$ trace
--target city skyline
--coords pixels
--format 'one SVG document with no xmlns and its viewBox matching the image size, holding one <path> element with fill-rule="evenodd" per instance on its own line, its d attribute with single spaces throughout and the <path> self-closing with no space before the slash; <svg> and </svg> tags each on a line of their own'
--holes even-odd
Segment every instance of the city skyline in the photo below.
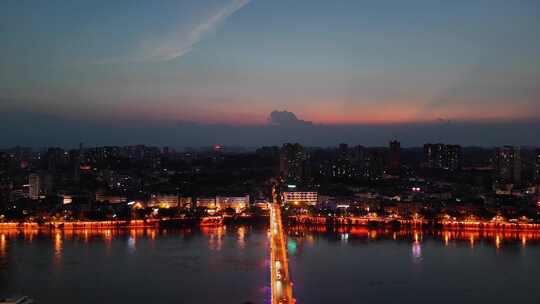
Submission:
<svg viewBox="0 0 540 304">
<path fill-rule="evenodd" d="M 236 303 L 240 304 L 415 303 L 536 303 L 540 298 L 538 257 L 540 253 L 540 19 L 539 0 L 374 0 L 162 0 L 156 1 L 56 0 L 40 1 L 0 0 L 0 304 L 65 303 Z"/>
<path fill-rule="evenodd" d="M 324 1 L 295 2 L 245 0 L 217 1 L 203 2 L 169 1 L 156 4 L 121 1 L 113 3 L 75 1 L 67 5 L 59 2 L 35 3 L 9 1 L 0 5 L 1 40 L 5 42 L 0 61 L 0 126 L 5 130 L 4 145 L 43 146 L 50 142 L 65 146 L 82 141 L 98 145 L 115 143 L 130 144 L 138 143 L 183 146 L 198 146 L 216 144 L 262 146 L 261 138 L 267 138 L 272 145 L 295 140 L 307 145 L 332 145 L 342 142 L 381 146 L 394 137 L 400 139 L 405 146 L 418 146 L 425 142 L 439 141 L 464 145 L 533 145 L 539 143 L 540 123 L 538 73 L 540 65 L 536 55 L 540 51 L 538 5 L 534 0 L 510 4 L 504 1 L 456 1 L 444 4 L 427 1 L 391 2 L 342 1 L 335 3 Z"/>
</svg>

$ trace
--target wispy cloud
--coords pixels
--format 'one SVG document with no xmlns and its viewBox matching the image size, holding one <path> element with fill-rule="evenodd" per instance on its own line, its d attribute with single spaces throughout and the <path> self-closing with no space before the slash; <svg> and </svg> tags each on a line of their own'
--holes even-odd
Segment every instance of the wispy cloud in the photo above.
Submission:
<svg viewBox="0 0 540 304">
<path fill-rule="evenodd" d="M 235 13 L 250 3 L 253 0 L 229 0 L 226 4 L 215 9 L 205 16 L 198 19 L 190 24 L 181 24 L 164 33 L 148 35 L 146 33 L 139 41 L 131 54 L 122 54 L 111 57 L 95 60 L 91 63 L 100 65 L 104 64 L 131 63 L 162 62 L 172 60 L 180 57 L 190 52 L 194 46 L 203 40 L 210 34 L 220 27 L 225 21 Z"/>
<path fill-rule="evenodd" d="M 179 31 L 167 37 L 157 44 L 148 46 L 149 50 L 146 50 L 143 56 L 143 61 L 168 61 L 182 56 L 191 51 L 193 47 L 201 41 L 210 33 L 222 25 L 224 21 L 236 12 L 248 4 L 252 0 L 233 0 L 232 2 L 214 12 L 208 17 L 195 24 L 189 31 Z"/>
</svg>

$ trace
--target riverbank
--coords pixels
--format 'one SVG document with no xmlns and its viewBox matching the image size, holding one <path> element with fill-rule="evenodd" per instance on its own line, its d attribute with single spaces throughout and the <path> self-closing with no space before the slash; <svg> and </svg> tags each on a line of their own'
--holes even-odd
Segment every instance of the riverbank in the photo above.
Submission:
<svg viewBox="0 0 540 304">
<path fill-rule="evenodd" d="M 441 220 L 409 219 L 403 219 L 391 217 L 331 217 L 309 216 L 290 216 L 287 218 L 289 225 L 296 225 L 335 226 L 348 226 L 371 227 L 391 227 L 395 228 L 404 227 L 410 227 L 423 228 L 421 227 L 434 228 L 463 229 L 492 230 L 523 230 L 540 231 L 540 223 L 499 221 L 466 220 L 462 221 L 456 220 Z"/>
<path fill-rule="evenodd" d="M 120 220 L 98 221 L 55 221 L 39 223 L 35 222 L 8 222 L 0 223 L 0 229 L 42 229 L 65 230 L 103 229 L 146 228 L 174 228 L 200 226 L 220 226 L 226 224 L 254 224 L 268 221 L 268 217 L 237 217 L 239 218 L 213 216 L 199 218 L 193 217 L 134 220 Z"/>
</svg>

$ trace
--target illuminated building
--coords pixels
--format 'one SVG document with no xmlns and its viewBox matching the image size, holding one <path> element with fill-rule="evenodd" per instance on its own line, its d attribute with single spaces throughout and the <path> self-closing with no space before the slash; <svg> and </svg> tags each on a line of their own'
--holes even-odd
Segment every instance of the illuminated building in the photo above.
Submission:
<svg viewBox="0 0 540 304">
<path fill-rule="evenodd" d="M 179 207 L 184 208 L 191 209 L 192 207 L 192 198 L 190 197 L 179 197 L 178 200 Z"/>
<path fill-rule="evenodd" d="M 216 205 L 218 210 L 224 210 L 229 208 L 234 209 L 236 213 L 240 213 L 243 210 L 249 206 L 249 195 L 244 195 L 246 196 L 234 196 L 236 197 L 228 196 L 217 196 L 216 199 Z"/>
<path fill-rule="evenodd" d="M 197 197 L 196 202 L 196 206 L 201 208 L 212 209 L 217 209 L 216 200 L 216 198 L 214 197 Z"/>
<path fill-rule="evenodd" d="M 11 191 L 10 190 L 8 202 L 14 202 L 18 200 L 27 198 L 28 196 L 28 194 L 24 192 L 26 191 L 22 189 L 15 189 Z"/>
<path fill-rule="evenodd" d="M 62 204 L 65 205 L 71 204 L 73 201 L 73 197 L 70 195 L 64 194 L 59 196 L 62 198 Z"/>
<path fill-rule="evenodd" d="M 282 191 L 281 194 L 282 203 L 285 204 L 305 204 L 314 206 L 317 204 L 318 198 L 318 193 L 315 191 Z"/>
<path fill-rule="evenodd" d="M 239 213 L 249 206 L 249 194 L 244 196 L 229 196 L 203 197 L 199 197 L 196 202 L 198 207 L 200 207 L 216 211 L 224 210 L 229 208 L 234 209 L 236 213 Z"/>
<path fill-rule="evenodd" d="M 40 191 L 40 185 L 41 179 L 39 175 L 34 173 L 33 173 L 28 176 L 29 189 L 29 198 L 35 200 L 39 199 Z"/>
<path fill-rule="evenodd" d="M 192 201 L 192 197 L 181 197 L 175 194 L 152 194 L 149 201 L 147 205 L 150 207 L 167 208 L 165 209 L 172 208 L 176 208 L 180 207 L 185 208 L 191 208 Z"/>
<path fill-rule="evenodd" d="M 426 168 L 436 169 L 440 169 L 454 171 L 459 169 L 461 164 L 461 146 L 457 145 L 446 145 L 441 143 L 435 144 L 428 144 L 430 143 L 424 145 L 424 160 Z"/>
<path fill-rule="evenodd" d="M 347 144 L 340 144 L 337 151 L 337 156 L 335 162 L 331 166 L 331 173 L 332 177 L 337 178 L 348 178 L 352 177 L 353 172 L 350 157 L 349 148 Z"/>
<path fill-rule="evenodd" d="M 352 169 L 353 176 L 358 177 L 362 177 L 366 166 L 365 161 L 366 149 L 362 146 L 356 146 L 350 149 L 350 158 Z"/>
<path fill-rule="evenodd" d="M 127 201 L 127 199 L 125 196 L 117 195 L 104 194 L 100 192 L 96 192 L 95 196 L 96 201 L 101 202 L 107 202 L 111 204 L 114 204 L 123 203 Z"/>
<path fill-rule="evenodd" d="M 297 143 L 293 144 L 289 143 L 285 143 L 282 147 L 280 151 L 280 174 L 283 179 L 287 181 L 300 182 L 304 179 L 305 175 L 305 163 L 307 158 L 304 149 L 301 145 Z"/>
<path fill-rule="evenodd" d="M 260 209 L 263 210 L 269 210 L 270 208 L 270 203 L 266 200 L 256 200 L 254 204 L 255 207 Z"/>
<path fill-rule="evenodd" d="M 521 160 L 521 152 L 519 147 L 505 146 L 496 149 L 495 161 L 497 180 L 500 184 L 521 184 L 521 171 L 522 167 Z"/>
<path fill-rule="evenodd" d="M 149 207 L 168 208 L 177 208 L 179 205 L 179 199 L 178 195 L 164 194 L 152 194 L 148 204 Z"/>
<path fill-rule="evenodd" d="M 364 165 L 362 175 L 365 178 L 372 180 L 376 180 L 382 178 L 384 173 L 385 163 L 386 163 L 385 158 L 386 150 L 377 148 L 370 148 L 365 155 L 364 161 Z"/>
</svg>

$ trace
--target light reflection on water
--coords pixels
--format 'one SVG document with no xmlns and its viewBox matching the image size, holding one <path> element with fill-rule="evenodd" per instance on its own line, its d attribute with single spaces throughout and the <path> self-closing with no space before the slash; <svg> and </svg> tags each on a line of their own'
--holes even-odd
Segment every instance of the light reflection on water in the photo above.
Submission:
<svg viewBox="0 0 540 304">
<path fill-rule="evenodd" d="M 417 264 L 421 262 L 422 260 L 422 250 L 421 243 L 418 241 L 414 241 L 412 247 L 412 258 L 413 262 Z"/>
<path fill-rule="evenodd" d="M 226 232 L 226 227 L 224 226 L 210 227 L 206 226 L 208 227 L 202 227 L 201 231 L 206 235 L 209 237 L 208 242 L 208 248 L 211 250 L 215 251 L 219 251 L 222 249 L 223 243 L 223 237 Z"/>
<path fill-rule="evenodd" d="M 54 259 L 55 263 L 59 263 L 62 258 L 62 244 L 63 242 L 61 232 L 56 232 L 54 238 Z"/>
<path fill-rule="evenodd" d="M 498 249 L 502 248 L 505 244 L 510 244 L 520 243 L 522 247 L 532 244 L 540 244 L 540 231 L 496 230 L 441 230 L 435 229 L 431 230 L 413 229 L 382 229 L 363 227 L 347 227 L 329 228 L 325 226 L 290 226 L 288 229 L 289 236 L 304 241 L 313 243 L 314 236 L 322 237 L 326 237 L 330 239 L 337 238 L 345 244 L 355 240 L 374 241 L 391 240 L 398 241 L 409 240 L 415 243 L 422 243 L 422 238 L 427 237 L 433 241 L 440 241 L 445 247 L 449 247 L 457 242 L 467 242 L 470 248 L 474 248 L 478 242 L 485 244 L 491 244 L 494 248 Z"/>
<path fill-rule="evenodd" d="M 295 295 L 299 303 L 355 303 L 360 299 L 365 303 L 485 303 L 537 303 L 540 293 L 532 279 L 540 276 L 537 258 L 540 254 L 540 232 L 532 231 L 473 230 L 381 229 L 365 227 L 346 227 L 334 228 L 324 227 L 289 226 L 289 240 L 294 240 L 297 245 L 295 251 L 289 251 L 291 272 L 295 285 Z M 497 290 L 508 290 L 502 296 Z"/>
<path fill-rule="evenodd" d="M 0 233 L 0 261 L 3 261 L 7 254 L 7 243 L 6 236 L 3 232 L 1 235 Z"/>
<path fill-rule="evenodd" d="M 166 229 L 146 228 L 136 228 L 134 229 L 101 229 L 93 230 L 89 229 L 77 230 L 19 229 L 21 230 L 10 229 L 3 231 L 0 235 L 0 257 L 5 257 L 8 238 L 15 239 L 20 239 L 30 244 L 38 237 L 42 238 L 49 238 L 53 241 L 54 255 L 55 259 L 62 259 L 62 245 L 64 241 L 82 241 L 85 245 L 101 239 L 109 250 L 114 239 L 126 238 L 126 245 L 130 252 L 136 251 L 137 247 L 137 240 L 143 238 L 147 240 L 154 241 L 161 237 L 167 236 L 171 231 Z M 206 227 L 180 229 L 172 231 L 173 235 L 187 236 L 200 233 L 207 238 L 207 246 L 210 250 L 217 251 L 221 251 L 224 241 L 224 237 L 228 235 L 227 226 L 204 226 Z M 244 226 L 239 226 L 229 231 L 229 236 L 234 234 L 236 241 L 236 247 L 239 249 L 245 249 L 247 245 L 247 241 L 251 228 Z M 265 229 L 260 230 L 265 232 Z"/>
<path fill-rule="evenodd" d="M 0 231 L 0 297 L 16 294 L 30 295 L 41 303 L 94 303 L 98 302 L 135 303 L 190 303 L 264 303 L 267 299 L 268 291 L 267 287 L 269 274 L 267 264 L 267 227 L 237 226 L 178 229 L 149 229 L 55 230 L 12 230 Z"/>
<path fill-rule="evenodd" d="M 333 229 L 322 226 L 313 227 L 301 226 L 288 227 L 288 232 L 290 237 L 288 249 L 294 254 L 297 241 L 306 242 L 313 245 L 316 239 L 322 237 L 332 238 L 337 237 L 344 244 L 357 240 L 375 241 L 382 240 L 390 240 L 399 241 L 408 240 L 412 242 L 414 255 L 421 254 L 421 245 L 424 235 L 434 241 L 439 240 L 446 248 L 457 242 L 467 242 L 471 249 L 480 243 L 490 245 L 499 250 L 506 244 L 513 244 L 517 242 L 523 247 L 540 244 L 540 232 L 530 231 L 511 231 L 491 230 L 487 231 L 473 230 L 426 230 L 404 229 L 397 230 L 389 229 L 371 229 L 366 227 L 338 228 Z M 171 232 L 165 229 L 161 230 L 153 228 L 137 228 L 133 229 L 72 230 L 54 231 L 33 229 L 13 230 L 4 230 L 0 235 L 0 257 L 7 257 L 8 238 L 19 238 L 30 244 L 38 237 L 49 237 L 53 242 L 55 259 L 62 259 L 62 247 L 64 240 L 81 240 L 86 244 L 99 239 L 103 240 L 109 250 L 114 239 L 127 236 L 126 244 L 131 253 L 137 249 L 137 239 L 144 238 L 154 241 L 160 237 L 166 236 Z M 207 245 L 210 250 L 218 251 L 222 249 L 224 238 L 227 234 L 235 234 L 237 249 L 246 249 L 247 243 L 248 227 L 242 226 L 234 227 L 230 232 L 226 226 L 209 226 L 198 228 L 190 228 L 172 231 L 173 233 L 185 236 L 198 232 L 207 237 Z"/>
<path fill-rule="evenodd" d="M 238 227 L 237 232 L 237 245 L 239 249 L 245 249 L 246 245 L 246 241 L 245 236 L 246 238 L 246 232 L 245 227 Z"/>
<path fill-rule="evenodd" d="M 176 297 L 184 297 L 183 303 L 241 303 L 248 301 L 263 303 L 268 299 L 268 227 L 234 226 L 210 226 L 172 230 L 144 228 L 121 230 L 114 229 L 65 231 L 31 230 L 12 230 L 0 231 L 0 296 L 8 291 L 33 295 L 44 302 L 67 303 L 71 302 L 92 303 L 104 300 L 98 297 L 118 289 L 116 301 L 125 302 L 123 289 L 141 286 L 128 301 L 132 303 L 146 303 L 163 297 L 163 303 L 173 303 Z M 407 273 L 406 263 L 417 269 L 408 275 L 417 280 L 435 281 L 439 278 L 430 272 L 435 254 L 443 256 L 450 261 L 472 265 L 487 258 L 492 263 L 520 263 L 526 265 L 530 260 L 519 261 L 526 249 L 530 253 L 540 254 L 540 233 L 531 231 L 510 231 L 379 229 L 363 227 L 336 228 L 295 226 L 288 228 L 287 248 L 291 259 L 291 272 L 295 285 L 295 296 L 303 303 L 318 303 L 310 297 L 316 288 L 322 300 L 326 293 L 338 298 L 331 290 L 341 290 L 341 300 L 354 301 L 359 295 L 357 285 L 365 276 L 377 278 L 368 280 L 363 291 L 368 294 L 377 291 L 387 278 L 395 276 L 397 270 Z M 478 275 L 459 263 L 451 265 L 465 277 Z M 488 276 L 498 268 L 492 265 L 481 271 Z M 371 264 L 378 264 L 384 275 L 374 271 Z M 417 303 L 427 303 L 437 298 L 429 296 Z M 508 259 L 516 250 L 522 250 L 522 255 Z M 88 294 L 89 289 L 92 294 L 80 302 L 80 293 Z M 511 277 L 519 275 L 510 270 L 505 273 Z M 518 280 L 507 287 L 516 289 Z M 327 290 L 323 288 L 327 284 L 334 287 Z M 55 273 L 55 277 L 48 277 L 51 270 Z M 149 282 L 145 277 L 149 275 L 154 279 Z M 402 287 L 386 286 L 390 290 Z M 467 251 L 476 255 L 464 255 Z M 445 273 L 454 270 L 445 268 Z M 349 291 L 351 298 L 345 298 Z"/>
</svg>

